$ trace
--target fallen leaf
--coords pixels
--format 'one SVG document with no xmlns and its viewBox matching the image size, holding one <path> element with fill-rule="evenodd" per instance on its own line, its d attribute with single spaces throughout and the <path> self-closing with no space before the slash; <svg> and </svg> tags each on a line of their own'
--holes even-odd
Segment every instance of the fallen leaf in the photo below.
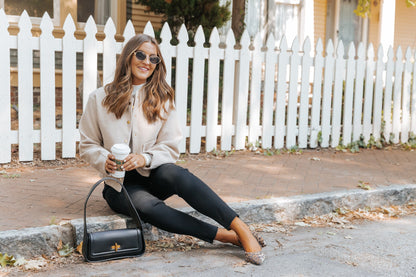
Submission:
<svg viewBox="0 0 416 277">
<path fill-rule="evenodd" d="M 13 266 L 13 265 L 15 262 L 15 260 L 13 256 L 9 256 L 6 252 L 5 254 L 0 253 L 0 267 Z"/>
<path fill-rule="evenodd" d="M 68 244 L 63 245 L 58 251 L 59 256 L 63 257 L 67 257 L 73 253 L 74 251 L 73 247 L 69 246 L 69 242 Z"/>
<path fill-rule="evenodd" d="M 370 190 L 371 188 L 368 182 L 359 181 L 359 184 L 356 186 L 365 190 Z"/>
<path fill-rule="evenodd" d="M 295 222 L 294 225 L 302 227 L 306 227 L 310 226 L 310 225 L 304 222 Z"/>
<path fill-rule="evenodd" d="M 315 161 L 320 161 L 320 158 L 316 157 L 312 157 L 312 158 L 309 159 Z"/>
<path fill-rule="evenodd" d="M 81 240 L 81 242 L 76 248 L 76 252 L 79 252 L 77 253 L 82 254 L 82 249 L 83 243 Z"/>
</svg>

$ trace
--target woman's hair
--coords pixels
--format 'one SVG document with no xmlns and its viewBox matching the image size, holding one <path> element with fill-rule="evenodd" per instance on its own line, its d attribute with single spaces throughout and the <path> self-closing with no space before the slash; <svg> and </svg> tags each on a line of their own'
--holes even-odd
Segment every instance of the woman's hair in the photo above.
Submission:
<svg viewBox="0 0 416 277">
<path fill-rule="evenodd" d="M 162 113 L 167 113 L 165 102 L 169 101 L 169 108 L 173 109 L 174 91 L 165 80 L 166 72 L 166 67 L 157 42 L 153 37 L 144 34 L 140 34 L 131 38 L 124 47 L 118 59 L 113 81 L 104 87 L 106 94 L 102 104 L 119 119 L 128 108 L 133 87 L 132 83 L 133 79 L 131 71 L 131 60 L 136 50 L 145 42 L 150 42 L 157 48 L 157 55 L 162 61 L 156 65 L 153 73 L 146 81 L 144 86 L 145 96 L 142 106 L 145 117 L 149 123 L 153 123 L 158 119 L 165 120 Z"/>
</svg>

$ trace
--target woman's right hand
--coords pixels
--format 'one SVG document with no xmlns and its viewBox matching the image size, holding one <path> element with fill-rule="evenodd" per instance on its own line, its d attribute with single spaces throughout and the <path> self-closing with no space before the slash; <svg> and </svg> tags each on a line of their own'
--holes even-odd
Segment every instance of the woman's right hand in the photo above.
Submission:
<svg viewBox="0 0 416 277">
<path fill-rule="evenodd" d="M 110 174 L 114 173 L 116 169 L 115 156 L 110 153 L 109 155 L 108 153 L 107 159 L 105 163 L 105 171 L 109 174 Z"/>
</svg>

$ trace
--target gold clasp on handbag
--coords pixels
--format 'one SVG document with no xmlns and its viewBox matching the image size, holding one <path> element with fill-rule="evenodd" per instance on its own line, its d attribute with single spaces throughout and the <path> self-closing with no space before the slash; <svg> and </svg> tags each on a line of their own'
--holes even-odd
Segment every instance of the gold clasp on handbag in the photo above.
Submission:
<svg viewBox="0 0 416 277">
<path fill-rule="evenodd" d="M 111 248 L 113 251 L 114 249 L 116 253 L 120 247 L 120 244 L 119 246 L 116 242 Z"/>
</svg>

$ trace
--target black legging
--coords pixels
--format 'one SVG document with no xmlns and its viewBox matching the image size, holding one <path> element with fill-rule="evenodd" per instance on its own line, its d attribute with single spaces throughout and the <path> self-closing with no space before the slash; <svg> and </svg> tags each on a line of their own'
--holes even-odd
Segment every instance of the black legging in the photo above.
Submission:
<svg viewBox="0 0 416 277">
<path fill-rule="evenodd" d="M 181 197 L 193 208 L 203 214 L 215 220 L 225 228 L 229 229 L 231 223 L 237 215 L 224 201 L 203 182 L 187 170 L 174 164 L 165 164 L 152 170 L 149 177 L 143 177 L 135 170 L 126 172 L 124 184 L 139 214 L 143 220 L 159 228 L 173 233 L 191 235 L 205 241 L 212 243 L 216 235 L 218 228 L 211 224 L 202 221 L 182 212 L 167 206 L 163 201 L 175 194 Z M 103 195 L 111 209 L 118 213 L 129 215 L 128 209 L 124 195 L 111 187 L 106 185 L 103 192 Z"/>
</svg>

